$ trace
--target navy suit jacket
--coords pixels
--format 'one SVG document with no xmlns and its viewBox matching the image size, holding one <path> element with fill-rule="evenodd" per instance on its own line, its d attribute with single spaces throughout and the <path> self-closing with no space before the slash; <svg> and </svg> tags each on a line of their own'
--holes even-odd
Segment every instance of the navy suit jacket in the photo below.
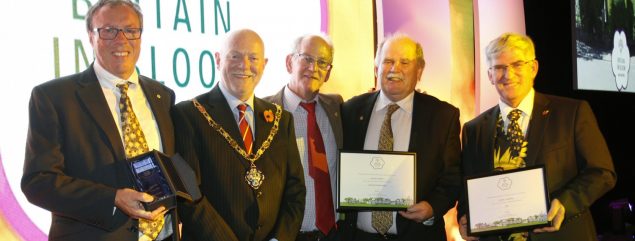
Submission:
<svg viewBox="0 0 635 241">
<path fill-rule="evenodd" d="M 113 212 L 116 190 L 120 188 L 133 188 L 133 183 L 129 171 L 125 165 L 126 156 L 120 135 L 92 66 L 80 73 L 49 81 L 33 88 L 29 105 L 29 126 L 23 176 L 21 182 L 22 190 L 30 202 L 52 212 L 52 222 L 48 240 L 137 240 L 137 222 L 117 209 Z M 174 92 L 162 84 L 143 76 L 139 76 L 140 84 L 149 103 L 158 125 L 164 153 L 174 155 L 174 139 L 173 126 L 170 116 L 170 110 L 174 104 Z M 176 213 L 172 211 L 173 225 L 177 224 Z"/>
<path fill-rule="evenodd" d="M 527 133 L 528 148 L 525 162 L 528 167 L 540 164 L 546 166 L 548 187 L 551 198 L 559 200 L 565 206 L 565 219 L 559 231 L 552 233 L 532 234 L 532 240 L 552 240 L 565 241 L 596 240 L 597 238 L 592 217 L 589 211 L 590 205 L 615 185 L 616 177 L 611 156 L 590 107 L 586 101 L 577 100 L 543 94 L 536 92 L 532 114 Z M 494 168 L 493 163 L 494 141 L 496 130 L 496 123 L 500 110 L 497 104 L 464 125 L 462 140 L 463 145 L 462 164 L 463 174 L 467 176 L 491 172 Z M 466 211 L 466 201 L 462 197 L 459 203 L 459 219 Z"/>
<path fill-rule="evenodd" d="M 289 241 L 294 240 L 300 228 L 304 212 L 306 190 L 304 184 L 304 175 L 296 143 L 292 115 L 283 110 L 277 133 L 270 146 L 254 164 L 266 176 L 262 185 L 258 190 L 254 190 L 245 182 L 245 174 L 251 164 L 233 149 L 224 138 L 207 121 L 190 100 L 176 105 L 173 111 L 177 144 L 177 150 L 196 172 L 203 198 L 195 202 L 182 202 L 179 210 L 183 223 L 183 240 L 268 240 L 273 237 L 281 241 Z M 226 130 L 233 139 L 243 146 L 239 129 L 228 103 L 217 85 L 209 92 L 196 97 L 198 101 L 215 121 Z M 272 104 L 254 97 L 254 114 L 255 130 L 253 151 L 258 150 L 269 134 L 274 123 L 266 121 L 263 115 L 264 110 L 271 110 L 275 115 L 276 107 Z"/>
<path fill-rule="evenodd" d="M 453 106 L 432 96 L 416 92 L 414 93 L 412 124 L 408 151 L 417 153 L 416 168 L 417 168 L 416 195 L 415 202 L 428 201 L 433 208 L 435 220 L 433 225 L 429 226 L 409 220 L 397 214 L 397 233 L 399 240 L 446 240 L 445 227 L 443 216 L 450 209 L 454 207 L 460 191 L 460 141 L 459 132 L 460 128 L 459 115 L 459 110 Z M 344 130 L 344 150 L 363 150 L 370 117 L 380 92 L 373 92 L 360 95 L 349 100 L 343 104 L 342 111 Z M 350 240 L 356 233 L 357 212 L 348 212 L 346 216 L 346 223 L 341 227 L 352 231 L 344 231 L 344 240 Z"/>
</svg>

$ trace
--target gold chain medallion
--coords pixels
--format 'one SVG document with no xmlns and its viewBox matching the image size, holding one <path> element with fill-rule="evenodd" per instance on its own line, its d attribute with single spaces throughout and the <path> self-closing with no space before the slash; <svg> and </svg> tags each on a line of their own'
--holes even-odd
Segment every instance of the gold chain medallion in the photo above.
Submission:
<svg viewBox="0 0 635 241">
<path fill-rule="evenodd" d="M 230 146 L 244 158 L 250 162 L 250 167 L 247 171 L 245 177 L 245 181 L 255 190 L 259 189 L 265 178 L 264 174 L 256 167 L 255 163 L 260 157 L 270 146 L 271 142 L 278 131 L 280 118 L 281 120 L 282 109 L 279 105 L 275 104 L 276 108 L 274 123 L 267 138 L 262 144 L 255 154 L 249 154 L 239 145 L 237 141 L 232 138 L 220 125 L 213 120 L 206 110 L 196 99 L 192 99 L 194 105 L 208 122 L 208 124 L 222 136 L 223 136 Z"/>
</svg>

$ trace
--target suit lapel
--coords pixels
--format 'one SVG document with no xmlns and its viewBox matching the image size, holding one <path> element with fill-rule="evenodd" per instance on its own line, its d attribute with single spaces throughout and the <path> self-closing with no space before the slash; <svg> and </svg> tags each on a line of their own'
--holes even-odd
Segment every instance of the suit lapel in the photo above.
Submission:
<svg viewBox="0 0 635 241">
<path fill-rule="evenodd" d="M 422 129 L 417 127 L 427 127 L 431 117 L 430 115 L 425 115 L 422 113 L 435 113 L 431 110 L 427 110 L 430 106 L 425 104 L 421 93 L 415 92 L 413 99 L 413 104 L 412 123 L 409 144 L 408 150 L 414 152 L 418 151 L 419 152 L 424 153 L 423 150 L 418 150 L 417 147 L 424 146 L 420 143 L 418 143 L 418 136 L 426 136 L 425 133 L 420 133 Z"/>
<path fill-rule="evenodd" d="M 540 151 L 542 140 L 546 129 L 550 114 L 549 105 L 549 100 L 545 96 L 541 94 L 536 92 L 534 100 L 534 105 L 529 125 L 527 136 L 528 145 L 527 150 L 527 157 L 525 160 L 527 166 L 531 166 L 535 164 L 537 156 Z"/>
<path fill-rule="evenodd" d="M 273 121 L 267 122 L 264 118 L 264 111 L 271 111 L 275 118 L 276 109 L 274 105 L 267 103 L 261 99 L 257 98 L 254 98 L 254 123 L 256 127 L 255 137 L 253 150 L 256 151 L 261 147 L 263 143 L 269 135 L 274 123 Z"/>
<path fill-rule="evenodd" d="M 97 124 L 105 134 L 111 145 L 112 151 L 119 160 L 125 160 L 125 154 L 123 144 L 116 124 L 106 101 L 102 90 L 95 73 L 92 64 L 82 75 L 78 82 L 81 87 L 76 91 L 76 93 L 82 105 L 85 109 L 87 113 L 89 113 Z"/>
<path fill-rule="evenodd" d="M 365 138 L 371 115 L 377 99 L 379 95 L 379 90 L 373 94 L 368 96 L 369 98 L 366 99 L 364 104 L 359 112 L 359 116 L 356 117 L 355 121 L 357 121 L 360 128 L 360 132 L 356 134 L 357 138 L 353 141 L 356 145 L 351 147 L 356 150 L 364 150 L 364 144 Z"/>
<path fill-rule="evenodd" d="M 147 100 L 149 103 L 156 120 L 162 141 L 161 142 L 163 145 L 163 151 L 168 154 L 174 151 L 170 148 L 174 146 L 171 142 L 173 141 L 172 134 L 170 130 L 173 128 L 169 118 L 170 118 L 168 111 L 165 107 L 170 105 L 170 96 L 162 96 L 156 86 L 154 86 L 148 83 L 149 80 L 139 75 L 139 82 L 145 95 Z M 166 101 L 168 102 L 166 105 Z"/>
<path fill-rule="evenodd" d="M 479 124 L 477 135 L 478 143 L 481 143 L 481 150 L 485 160 L 484 165 L 478 165 L 481 167 L 486 168 L 478 172 L 488 172 L 494 168 L 494 144 L 496 137 L 496 122 L 498 121 L 498 117 L 500 113 L 500 109 L 497 104 L 497 106 L 493 108 L 484 116 L 484 120 Z"/>
<path fill-rule="evenodd" d="M 318 97 L 320 104 L 324 109 L 326 113 L 330 123 L 333 133 L 335 137 L 336 143 L 338 149 L 342 147 L 343 143 L 342 125 L 341 121 L 339 104 L 333 101 L 333 100 L 322 94 L 319 94 Z"/>
</svg>

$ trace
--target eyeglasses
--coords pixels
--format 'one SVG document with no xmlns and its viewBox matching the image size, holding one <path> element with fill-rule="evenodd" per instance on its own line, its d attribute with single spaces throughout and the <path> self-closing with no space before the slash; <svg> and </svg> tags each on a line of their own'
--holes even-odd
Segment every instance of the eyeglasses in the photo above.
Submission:
<svg viewBox="0 0 635 241">
<path fill-rule="evenodd" d="M 320 69 L 325 70 L 329 70 L 332 66 L 332 64 L 328 61 L 322 58 L 317 58 L 310 55 L 301 53 L 298 53 L 293 56 L 301 57 L 302 62 L 307 65 L 314 65 L 317 61 L 317 65 Z"/>
<path fill-rule="evenodd" d="M 94 27 L 93 32 L 97 32 L 100 38 L 106 40 L 112 40 L 116 38 L 120 31 L 121 32 L 122 32 L 126 39 L 131 40 L 135 40 L 141 38 L 142 28 L 125 28 L 123 29 L 111 27 L 105 27 L 103 28 L 95 28 Z"/>
<path fill-rule="evenodd" d="M 517 72 L 521 71 L 524 66 L 529 63 L 534 61 L 536 59 L 532 59 L 530 60 L 522 61 L 522 60 L 514 62 L 510 64 L 506 65 L 496 65 L 489 67 L 489 70 L 496 74 L 498 76 L 502 76 L 509 69 L 514 70 L 512 71 Z"/>
</svg>

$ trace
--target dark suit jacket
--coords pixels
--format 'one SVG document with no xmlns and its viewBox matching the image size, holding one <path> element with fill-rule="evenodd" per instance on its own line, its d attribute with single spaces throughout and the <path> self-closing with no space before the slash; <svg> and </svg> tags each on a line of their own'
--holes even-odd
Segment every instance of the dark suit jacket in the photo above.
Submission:
<svg viewBox="0 0 635 241">
<path fill-rule="evenodd" d="M 593 220 L 588 208 L 591 204 L 615 185 L 616 178 L 611 157 L 604 139 L 599 129 L 591 109 L 587 102 L 578 100 L 536 93 L 532 114 L 527 135 L 528 143 L 527 156 L 525 160 L 527 167 L 541 164 L 546 166 L 548 187 L 551 199 L 558 199 L 565 207 L 565 219 L 559 232 L 533 235 L 531 240 L 556 240 L 561 241 L 572 240 L 597 240 Z M 493 168 L 493 159 L 494 141 L 496 130 L 496 123 L 500 110 L 498 105 L 491 108 L 464 125 L 463 134 L 463 162 L 462 167 L 465 176 L 491 172 Z M 465 213 L 466 209 L 463 197 L 459 203 L 459 218 Z"/>
<path fill-rule="evenodd" d="M 236 152 L 220 134 L 208 124 L 208 122 L 189 100 L 178 104 L 173 111 L 177 143 L 177 150 L 188 162 L 196 172 L 203 198 L 195 203 L 184 202 L 179 208 L 183 223 L 183 240 L 267 240 L 274 237 L 281 241 L 294 240 L 302 221 L 306 193 L 301 163 L 297 148 L 292 116 L 284 110 L 279 125 L 279 129 L 269 148 L 254 164 L 266 177 L 261 187 L 255 191 L 245 182 L 245 174 L 250 166 L 249 162 Z M 196 98 L 205 108 L 211 117 L 220 125 L 242 146 L 239 129 L 228 104 L 218 86 Z M 275 115 L 276 107 L 272 104 L 255 97 L 254 102 L 255 135 L 254 150 L 258 150 L 268 135 L 274 123 L 265 121 L 263 114 L 264 110 L 271 110 Z"/>
<path fill-rule="evenodd" d="M 323 108 L 328 117 L 336 143 L 336 150 L 342 149 L 343 145 L 343 141 L 342 124 L 340 112 L 340 106 L 343 102 L 342 96 L 338 94 L 326 94 L 318 93 L 318 101 Z M 278 92 L 274 95 L 263 98 L 264 100 L 272 102 L 280 105 L 284 107 L 284 86 L 281 91 Z M 333 206 L 336 207 L 335 201 L 337 188 L 336 182 L 331 181 L 331 186 L 333 201 L 334 202 Z M 337 175 L 337 173 L 331 173 L 331 180 L 333 180 L 334 175 Z M 305 170 L 307 174 L 309 169 Z M 329 160 L 334 162 L 337 160 Z M 307 190 L 312 192 L 314 190 Z"/>
<path fill-rule="evenodd" d="M 137 240 L 137 221 L 130 218 L 118 209 L 113 214 L 114 200 L 117 189 L 134 187 L 129 171 L 124 165 L 126 159 L 124 149 L 120 135 L 92 66 L 83 72 L 47 82 L 35 87 L 32 91 L 29 107 L 29 126 L 23 175 L 21 185 L 24 193 L 30 202 L 52 212 L 52 222 L 49 236 L 49 240 Z M 174 138 L 173 127 L 169 112 L 174 103 L 174 92 L 162 84 L 143 76 L 139 76 L 141 86 L 150 104 L 159 128 L 164 153 L 170 155 L 174 154 Z M 173 223 L 176 224 L 176 215 L 171 215 L 175 218 Z"/>
<path fill-rule="evenodd" d="M 397 214 L 397 231 L 399 240 L 446 240 L 445 227 L 443 216 L 448 210 L 454 206 L 460 190 L 460 181 L 459 164 L 460 160 L 459 117 L 459 110 L 451 105 L 436 98 L 425 94 L 415 92 L 413 103 L 413 117 L 408 151 L 417 153 L 416 202 L 425 200 L 432 206 L 435 219 L 433 225 L 429 226 L 409 220 Z M 379 91 L 360 95 L 345 102 L 342 108 L 344 131 L 344 150 L 363 150 L 368 125 Z M 357 212 L 346 213 L 346 226 L 342 227 L 353 231 L 346 235 L 355 235 Z"/>
</svg>

